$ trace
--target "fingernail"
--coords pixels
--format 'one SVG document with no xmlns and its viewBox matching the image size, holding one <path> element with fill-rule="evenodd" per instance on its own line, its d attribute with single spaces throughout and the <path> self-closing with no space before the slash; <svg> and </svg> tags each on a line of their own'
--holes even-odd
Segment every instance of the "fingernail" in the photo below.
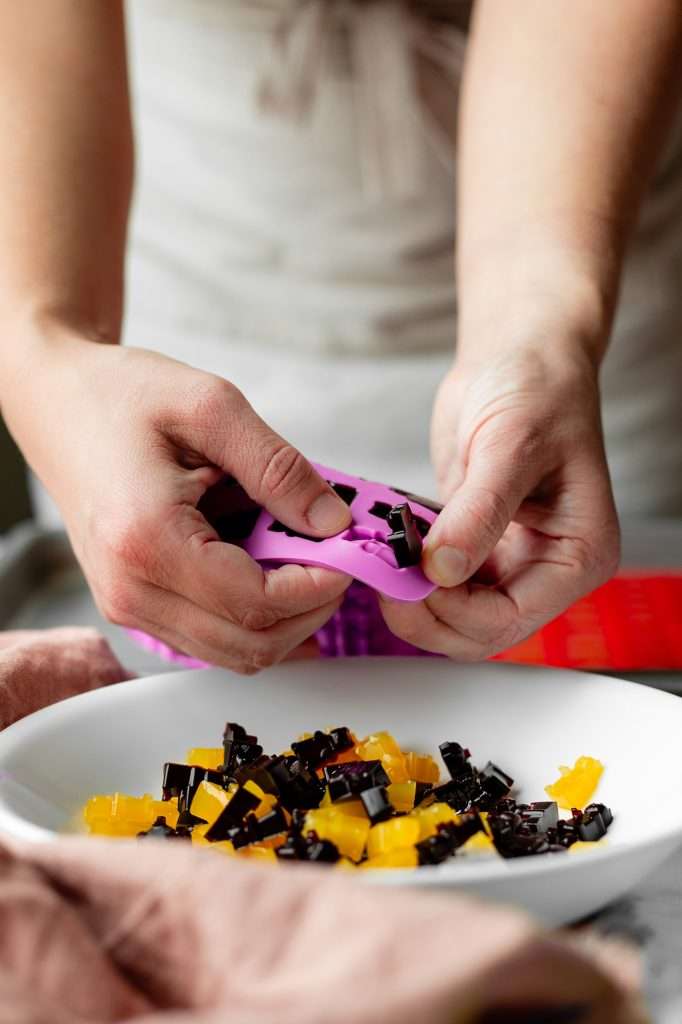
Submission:
<svg viewBox="0 0 682 1024">
<path fill-rule="evenodd" d="M 331 494 L 325 492 L 313 502 L 308 511 L 307 518 L 312 527 L 317 530 L 332 533 L 339 532 L 348 526 L 351 518 L 348 506 L 338 498 Z"/>
<path fill-rule="evenodd" d="M 466 577 L 466 561 L 464 556 L 457 548 L 442 546 L 435 550 L 431 556 L 427 558 L 425 566 L 427 574 L 432 581 L 443 587 L 452 587 L 462 582 Z"/>
</svg>

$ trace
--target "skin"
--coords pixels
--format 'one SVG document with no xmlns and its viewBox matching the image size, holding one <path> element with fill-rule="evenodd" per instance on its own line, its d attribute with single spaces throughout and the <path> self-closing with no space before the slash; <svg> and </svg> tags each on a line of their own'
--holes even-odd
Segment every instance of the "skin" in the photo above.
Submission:
<svg viewBox="0 0 682 1024">
<path fill-rule="evenodd" d="M 0 399 L 3 414 L 27 459 L 56 500 L 100 610 L 112 621 L 145 629 L 190 655 L 249 674 L 283 659 L 303 644 L 335 611 L 350 580 L 340 574 L 292 565 L 266 573 L 238 547 L 223 544 L 195 507 L 204 491 L 225 472 L 239 479 L 251 497 L 291 527 L 324 537 L 349 525 L 349 511 L 300 454 L 258 418 L 243 395 L 227 381 L 142 350 L 119 348 L 123 294 L 123 262 L 132 178 L 133 149 L 128 101 L 122 7 L 116 1 L 60 0 L 53 4 L 15 4 L 0 0 L 0 124 L 12 141 L 3 154 L 0 195 L 0 280 Z"/>
<path fill-rule="evenodd" d="M 677 0 L 523 0 L 478 0 L 463 85 L 459 132 L 457 285 L 459 300 L 459 334 L 456 358 L 438 393 L 432 423 L 432 453 L 445 509 L 426 541 L 425 572 L 442 587 L 417 608 L 383 600 L 383 611 L 389 627 L 402 638 L 458 660 L 478 660 L 518 642 L 614 573 L 619 558 L 619 531 L 605 460 L 600 417 L 598 373 L 607 344 L 626 244 L 680 92 L 682 8 Z"/>
<path fill-rule="evenodd" d="M 481 658 L 525 635 L 612 573 L 618 557 L 618 530 L 605 464 L 599 414 L 598 367 L 605 349 L 627 235 L 672 110 L 682 29 L 679 5 L 671 0 L 552 0 L 524 0 L 523 5 L 487 0 L 478 4 L 465 80 L 461 119 L 458 281 L 460 317 L 457 357 L 440 390 L 433 419 L 433 456 L 446 508 L 426 543 L 425 570 L 440 587 L 423 605 L 381 604 L 390 628 L 407 640 L 462 660 Z M 120 349 L 124 257 L 133 161 L 122 10 L 118 1 L 64 0 L 41 6 L 0 0 L 0 127 L 8 140 L 0 170 L 0 405 L 26 458 L 56 499 L 99 607 L 110 620 L 146 629 L 189 654 L 250 674 L 291 654 L 335 611 L 349 582 L 339 574 L 293 566 L 265 573 L 239 549 L 222 543 L 196 507 L 203 492 L 225 472 L 237 478 L 249 495 L 292 528 L 328 536 L 348 525 L 349 513 L 301 455 L 257 417 L 244 396 L 228 382 L 138 348 Z"/>
</svg>

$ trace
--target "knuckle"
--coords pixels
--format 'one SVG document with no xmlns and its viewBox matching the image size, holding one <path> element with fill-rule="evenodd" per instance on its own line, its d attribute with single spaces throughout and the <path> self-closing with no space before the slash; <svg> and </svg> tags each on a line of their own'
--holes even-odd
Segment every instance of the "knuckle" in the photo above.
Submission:
<svg viewBox="0 0 682 1024">
<path fill-rule="evenodd" d="M 282 441 L 272 450 L 266 456 L 262 479 L 264 489 L 273 499 L 281 499 L 286 498 L 297 491 L 308 481 L 312 474 L 312 470 L 304 456 L 293 446 Z"/>
<path fill-rule="evenodd" d="M 614 575 L 618 568 L 620 561 L 620 537 L 618 528 L 599 538 L 598 543 L 592 545 L 594 556 L 593 564 L 595 577 L 598 584 L 604 583 Z"/>
<path fill-rule="evenodd" d="M 421 631 L 417 628 L 416 624 L 407 619 L 398 623 L 396 627 L 396 634 L 404 641 L 415 646 L 419 646 L 419 641 L 421 637 Z"/>
<path fill-rule="evenodd" d="M 510 519 L 510 511 L 506 500 L 498 491 L 489 487 L 477 487 L 472 493 L 470 512 L 477 520 L 482 530 L 486 530 L 491 538 L 500 536 L 506 528 Z"/>
<path fill-rule="evenodd" d="M 530 627 L 525 628 L 518 622 L 507 622 L 499 625 L 497 629 L 493 631 L 490 643 L 486 645 L 486 649 L 482 656 L 484 658 L 501 652 L 519 643 L 523 640 L 535 630 Z"/>
<path fill-rule="evenodd" d="M 239 675 L 251 677 L 255 675 L 260 671 L 258 667 L 253 664 L 248 658 L 239 658 L 230 665 L 231 669 Z"/>
<path fill-rule="evenodd" d="M 620 543 L 619 532 L 616 528 L 606 531 L 590 532 L 582 536 L 572 538 L 571 545 L 571 559 L 578 575 L 584 577 L 596 586 L 604 582 L 612 576 L 618 567 L 620 559 Z"/>
<path fill-rule="evenodd" d="M 109 557 L 115 566 L 123 566 L 128 569 L 146 574 L 149 566 L 150 546 L 150 538 L 156 537 L 156 528 L 151 526 L 140 519 L 132 519 L 105 528 L 104 541 Z"/>
<path fill-rule="evenodd" d="M 494 612 L 489 612 L 490 618 L 486 623 L 480 625 L 478 629 L 459 633 L 459 639 L 463 641 L 469 656 L 469 660 L 481 661 L 512 646 L 522 638 L 523 632 L 518 622 L 511 622 L 505 617 L 496 616 Z"/>
<path fill-rule="evenodd" d="M 266 605 L 250 605 L 243 608 L 238 612 L 238 622 L 242 627 L 250 632 L 258 632 L 268 628 L 275 624 L 278 620 L 278 616 L 274 610 Z"/>
<path fill-rule="evenodd" d="M 535 463 L 540 459 L 546 447 L 548 430 L 552 425 L 542 418 L 527 421 L 518 426 L 515 445 L 511 458 L 518 463 Z"/>
<path fill-rule="evenodd" d="M 267 637 L 260 637 L 252 649 L 250 657 L 250 664 L 256 672 L 270 667 L 276 663 L 279 659 L 279 652 L 277 646 L 273 640 Z"/>
<path fill-rule="evenodd" d="M 492 620 L 489 624 L 484 635 L 479 638 L 479 642 L 483 658 L 512 646 L 522 639 L 523 630 L 518 622 L 511 622 L 505 617 L 497 617 L 493 616 Z"/>
<path fill-rule="evenodd" d="M 136 608 L 137 602 L 132 587 L 125 581 L 113 581 L 103 588 L 96 597 L 96 602 L 99 609 L 104 618 L 117 625 L 126 626 L 134 625 L 136 620 Z"/>
<path fill-rule="evenodd" d="M 480 550 L 490 550 L 505 531 L 510 521 L 510 512 L 506 501 L 500 493 L 491 488 L 477 487 L 470 490 L 465 499 L 459 513 L 459 520 L 470 527 L 464 539 L 458 537 L 457 546 L 472 570 L 480 559 Z"/>
<path fill-rule="evenodd" d="M 597 563 L 598 557 L 597 549 L 590 536 L 577 536 L 572 538 L 570 543 L 571 551 L 571 560 L 576 571 L 582 575 L 590 575 L 595 571 Z"/>
<path fill-rule="evenodd" d="M 382 605 L 383 614 L 387 624 L 396 637 L 417 647 L 423 631 L 416 619 L 416 617 L 409 613 L 405 614 L 403 609 L 394 607 L 393 605 Z"/>
<path fill-rule="evenodd" d="M 185 401 L 185 411 L 188 418 L 191 422 L 199 423 L 209 428 L 214 424 L 220 423 L 224 419 L 226 411 L 233 408 L 242 396 L 238 389 L 227 380 L 218 376 L 209 376 L 202 380 L 201 384 L 189 392 Z"/>
<path fill-rule="evenodd" d="M 339 598 L 349 585 L 348 579 L 340 574 L 315 567 L 289 564 L 264 572 L 264 594 L 270 608 L 280 610 L 280 615 L 273 610 L 271 625 L 283 617 L 285 612 L 290 615 L 299 610 L 310 610 L 319 608 Z"/>
<path fill-rule="evenodd" d="M 454 634 L 447 643 L 443 644 L 440 652 L 450 660 L 457 663 L 477 663 L 485 660 L 494 652 L 486 646 L 474 640 L 459 634 Z"/>
<path fill-rule="evenodd" d="M 459 647 L 456 654 L 449 656 L 451 660 L 463 663 L 472 664 L 480 663 L 486 660 L 493 652 L 479 645 L 470 645 L 465 648 Z"/>
</svg>

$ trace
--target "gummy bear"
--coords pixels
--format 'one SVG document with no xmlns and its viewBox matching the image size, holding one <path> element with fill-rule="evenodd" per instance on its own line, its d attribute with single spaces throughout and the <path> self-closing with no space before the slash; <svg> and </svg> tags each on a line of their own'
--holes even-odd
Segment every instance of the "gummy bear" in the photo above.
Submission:
<svg viewBox="0 0 682 1024">
<path fill-rule="evenodd" d="M 394 809 L 399 812 L 406 813 L 412 810 L 415 804 L 416 796 L 417 784 L 413 781 L 402 783 L 392 783 L 387 786 L 388 797 Z"/>
<path fill-rule="evenodd" d="M 187 753 L 186 760 L 189 765 L 197 765 L 206 769 L 217 770 L 222 767 L 224 760 L 224 752 L 223 748 L 191 748 Z"/>
<path fill-rule="evenodd" d="M 411 817 L 398 817 L 373 826 L 370 830 L 367 845 L 367 852 L 369 858 L 397 849 L 413 846 L 419 840 L 420 826 L 418 821 Z"/>
<path fill-rule="evenodd" d="M 411 816 L 417 823 L 419 827 L 418 841 L 428 838 L 437 832 L 438 825 L 452 822 L 456 824 L 461 820 L 459 815 L 447 804 L 438 802 L 422 809 L 417 809 L 412 812 Z"/>
<path fill-rule="evenodd" d="M 545 791 L 550 798 L 556 801 L 563 809 L 582 808 L 590 802 L 599 782 L 604 769 L 603 764 L 596 759 L 588 756 L 582 756 L 577 759 L 572 769 L 565 766 L 560 767 L 560 778 L 554 783 L 545 787 Z"/>
<path fill-rule="evenodd" d="M 419 865 L 418 853 L 414 846 L 410 847 L 408 846 L 388 851 L 369 858 L 360 866 L 364 869 L 389 868 L 415 868 Z"/>
<path fill-rule="evenodd" d="M 437 764 L 433 758 L 429 755 L 422 755 L 412 752 L 407 752 L 404 756 L 406 769 L 408 776 L 411 781 L 422 783 L 437 784 L 440 778 L 440 772 Z"/>
<path fill-rule="evenodd" d="M 354 861 L 358 861 L 362 858 L 370 829 L 370 824 L 365 815 L 364 820 L 356 817 L 340 814 L 332 809 L 314 810 L 308 812 L 305 817 L 304 832 L 315 832 L 319 838 L 328 840 L 335 844 L 340 854 L 349 858 Z"/>
</svg>

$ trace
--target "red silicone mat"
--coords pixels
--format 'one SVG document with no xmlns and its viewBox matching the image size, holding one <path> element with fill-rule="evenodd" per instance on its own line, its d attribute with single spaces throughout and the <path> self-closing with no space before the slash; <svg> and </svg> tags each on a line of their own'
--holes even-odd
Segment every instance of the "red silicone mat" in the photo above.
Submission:
<svg viewBox="0 0 682 1024">
<path fill-rule="evenodd" d="M 682 670 L 682 572 L 628 573 L 621 574 L 579 601 L 529 639 L 497 656 L 496 660 L 571 668 L 629 670 Z"/>
</svg>

